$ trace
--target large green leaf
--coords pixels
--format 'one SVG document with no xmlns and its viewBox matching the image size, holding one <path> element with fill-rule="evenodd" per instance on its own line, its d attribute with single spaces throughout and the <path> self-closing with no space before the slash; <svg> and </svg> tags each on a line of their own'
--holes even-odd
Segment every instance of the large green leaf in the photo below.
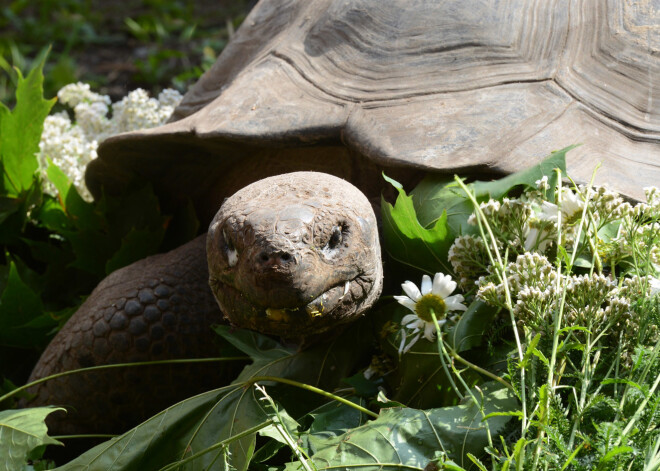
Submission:
<svg viewBox="0 0 660 471">
<path fill-rule="evenodd" d="M 508 389 L 490 383 L 482 386 L 483 398 L 478 390 L 473 391 L 480 404 L 476 404 L 470 400 L 465 404 L 449 407 L 426 410 L 395 408 L 382 410 L 379 418 L 339 436 L 318 439 L 316 452 L 311 457 L 317 469 L 357 469 L 365 471 L 391 469 L 438 469 L 434 467 L 425 468 L 435 459 L 437 451 L 443 451 L 458 464 L 465 467 L 472 463 L 466 458 L 467 452 L 480 457 L 489 444 L 486 425 L 482 420 L 481 407 L 484 414 L 508 412 L 518 409 L 517 400 Z M 491 434 L 495 439 L 511 417 L 495 416 L 486 421 Z M 298 470 L 299 463 L 291 463 L 285 468 L 289 471 Z"/>
<path fill-rule="evenodd" d="M 18 80 L 16 94 L 16 106 L 10 111 L 4 104 L 0 103 L 0 161 L 3 173 L 2 180 L 3 196 L 18 197 L 32 186 L 35 180 L 35 173 L 38 168 L 38 162 L 36 154 L 39 150 L 39 145 L 44 121 L 56 99 L 47 100 L 43 99 L 43 76 L 42 72 L 44 63 L 42 60 L 25 78 L 17 69 Z"/>
<path fill-rule="evenodd" d="M 45 421 L 46 416 L 55 411 L 64 409 L 52 407 L 41 407 L 28 409 L 0 411 L 0 469 L 7 470 L 20 470 L 27 462 L 27 457 L 30 452 L 37 447 L 50 444 L 62 445 L 62 443 L 48 436 Z"/>
<path fill-rule="evenodd" d="M 105 470 L 113 469 L 130 470 L 157 469 L 209 448 L 223 440 L 228 448 L 218 448 L 209 453 L 201 455 L 190 464 L 190 469 L 226 469 L 230 466 L 240 470 L 246 469 L 256 447 L 256 428 L 268 426 L 269 412 L 252 384 L 257 376 L 282 377 L 331 390 L 340 383 L 340 379 L 356 368 L 356 362 L 360 362 L 370 345 L 369 337 L 365 333 L 369 326 L 364 322 L 359 322 L 333 341 L 302 351 L 286 348 L 269 338 L 254 332 L 234 329 L 224 326 L 218 328 L 218 332 L 235 346 L 252 357 L 253 363 L 247 366 L 232 385 L 182 401 L 121 436 L 95 447 L 60 469 L 68 471 L 86 469 Z M 320 402 L 318 396 L 303 390 L 272 382 L 265 381 L 269 395 L 279 403 L 287 403 L 286 411 L 297 410 L 300 416 L 314 409 Z"/>
<path fill-rule="evenodd" d="M 308 415 L 314 419 L 310 427 L 305 433 L 301 434 L 302 445 L 307 451 L 311 455 L 323 447 L 328 439 L 342 435 L 346 433 L 350 430 L 361 426 L 367 423 L 368 418 L 360 411 L 341 403 L 329 402 Z M 364 406 L 366 401 L 356 397 L 349 397 L 351 401 Z"/>
<path fill-rule="evenodd" d="M 446 210 L 448 225 L 455 237 L 469 231 L 474 231 L 475 228 L 467 225 L 467 219 L 474 210 L 467 196 L 453 178 L 449 179 L 445 176 L 429 175 L 411 192 L 419 220 L 425 227 L 437 220 Z M 506 195 L 513 189 L 517 187 L 534 187 L 536 181 L 547 175 L 550 189 L 556 186 L 556 177 L 555 168 L 560 168 L 565 176 L 566 172 L 565 154 L 576 146 L 570 146 L 552 153 L 537 164 L 529 168 L 496 180 L 488 181 L 475 181 L 467 185 L 474 194 L 479 202 L 491 198 L 498 199 Z"/>
<path fill-rule="evenodd" d="M 384 200 L 381 207 L 383 220 L 384 246 L 390 256 L 395 260 L 430 274 L 440 271 L 451 275 L 452 271 L 447 261 L 448 252 L 456 237 L 463 234 L 476 232 L 477 228 L 467 224 L 467 220 L 474 210 L 472 203 L 459 185 L 451 178 L 444 175 L 428 175 L 408 196 L 399 183 L 385 178 L 396 187 L 399 193 L 394 206 Z M 549 178 L 550 187 L 554 188 L 556 180 L 555 168 L 559 168 L 566 174 L 565 155 L 574 145 L 553 153 L 536 165 L 525 170 L 494 181 L 475 181 L 468 185 L 478 201 L 502 197 L 517 187 L 531 187 L 546 174 Z"/>
</svg>

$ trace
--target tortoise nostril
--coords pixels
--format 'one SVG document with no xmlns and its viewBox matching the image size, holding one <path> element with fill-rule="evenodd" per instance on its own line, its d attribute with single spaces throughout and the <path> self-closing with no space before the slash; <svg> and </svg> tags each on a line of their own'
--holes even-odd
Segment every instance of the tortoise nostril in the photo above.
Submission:
<svg viewBox="0 0 660 471">
<path fill-rule="evenodd" d="M 259 265 L 264 266 L 280 266 L 289 265 L 294 259 L 293 255 L 287 252 L 281 251 L 262 251 L 257 255 L 256 259 Z"/>
</svg>

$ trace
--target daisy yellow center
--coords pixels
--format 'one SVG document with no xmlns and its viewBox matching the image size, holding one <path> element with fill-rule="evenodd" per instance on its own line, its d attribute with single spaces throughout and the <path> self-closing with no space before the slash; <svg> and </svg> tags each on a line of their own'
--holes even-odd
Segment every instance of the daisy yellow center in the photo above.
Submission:
<svg viewBox="0 0 660 471">
<path fill-rule="evenodd" d="M 433 322 L 431 312 L 433 312 L 437 319 L 443 319 L 447 311 L 447 306 L 443 298 L 433 293 L 429 293 L 421 297 L 415 304 L 415 311 L 419 318 L 426 322 Z"/>
</svg>

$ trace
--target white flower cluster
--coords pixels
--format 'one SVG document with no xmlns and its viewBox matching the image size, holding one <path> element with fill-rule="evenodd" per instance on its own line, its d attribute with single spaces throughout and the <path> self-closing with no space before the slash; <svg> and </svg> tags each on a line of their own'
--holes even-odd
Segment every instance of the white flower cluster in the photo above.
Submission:
<svg viewBox="0 0 660 471">
<path fill-rule="evenodd" d="M 588 187 L 584 186 L 552 188 L 547 177 L 536 181 L 536 188 L 528 189 L 516 198 L 491 199 L 480 204 L 467 222 L 489 228 L 478 235 L 465 234 L 457 237 L 449 251 L 449 259 L 462 287 L 467 291 L 477 287 L 476 298 L 488 304 L 511 312 L 518 328 L 526 334 L 551 334 L 557 317 L 561 313 L 561 326 L 571 328 L 568 335 L 583 343 L 587 341 L 584 336 L 591 335 L 590 343 L 596 339 L 619 352 L 624 365 L 630 366 L 635 348 L 641 342 L 654 344 L 660 334 L 656 321 L 648 316 L 648 302 L 656 303 L 660 294 L 660 189 L 645 187 L 646 201 L 634 205 L 626 201 L 617 193 L 602 187 Z"/>
<path fill-rule="evenodd" d="M 479 288 L 477 297 L 490 304 L 504 308 L 506 307 L 505 297 L 505 289 L 508 289 L 514 303 L 516 298 L 522 293 L 522 297 L 536 296 L 543 300 L 550 301 L 554 298 L 557 274 L 547 258 L 543 255 L 528 252 L 518 256 L 516 261 L 508 264 L 505 270 L 507 275 L 506 285 L 498 281 L 496 275 L 481 276 L 478 282 Z"/>
<path fill-rule="evenodd" d="M 639 320 L 630 309 L 631 299 L 638 299 L 640 294 L 647 295 L 651 293 L 651 277 L 647 280 L 642 294 L 639 280 L 631 282 L 626 281 L 622 288 L 618 287 L 612 278 L 598 273 L 578 275 L 562 275 L 558 285 L 557 280 L 558 275 L 545 256 L 528 253 L 519 256 L 515 263 L 511 263 L 506 267 L 507 279 L 507 287 L 503 282 L 497 283 L 495 275 L 480 278 L 480 287 L 477 297 L 491 305 L 506 308 L 505 289 L 509 290 L 514 316 L 520 328 L 527 328 L 534 332 L 549 332 L 564 293 L 564 324 L 571 326 L 582 326 L 592 330 L 604 329 L 606 325 L 614 326 L 623 325 L 632 332 L 639 328 Z"/>
<path fill-rule="evenodd" d="M 147 92 L 141 89 L 134 90 L 121 100 L 113 104 L 109 97 L 92 92 L 88 83 L 68 84 L 58 92 L 59 101 L 73 110 L 73 121 L 66 112 L 57 113 L 46 118 L 40 144 L 39 158 L 44 178 L 44 192 L 55 194 L 55 189 L 45 176 L 49 160 L 59 167 L 72 181 L 84 199 L 91 200 L 91 196 L 84 185 L 84 172 L 87 164 L 97 157 L 98 144 L 110 136 L 124 132 L 153 127 L 164 124 L 183 97 L 177 90 L 167 89 L 160 93 L 158 99 L 150 98 Z"/>
</svg>

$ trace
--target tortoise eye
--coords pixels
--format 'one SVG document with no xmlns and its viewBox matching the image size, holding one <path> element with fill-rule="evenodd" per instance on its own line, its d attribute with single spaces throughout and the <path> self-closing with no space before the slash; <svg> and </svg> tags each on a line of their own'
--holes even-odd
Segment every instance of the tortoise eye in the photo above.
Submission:
<svg viewBox="0 0 660 471">
<path fill-rule="evenodd" d="M 238 261 L 238 253 L 234 246 L 231 239 L 227 237 L 227 235 L 223 229 L 222 233 L 222 237 L 223 241 L 222 248 L 226 255 L 229 267 L 232 267 L 236 265 Z"/>
<path fill-rule="evenodd" d="M 342 242 L 343 237 L 342 234 L 342 226 L 334 226 L 332 230 L 330 238 L 327 245 L 331 249 L 335 249 L 339 247 Z"/>
</svg>

